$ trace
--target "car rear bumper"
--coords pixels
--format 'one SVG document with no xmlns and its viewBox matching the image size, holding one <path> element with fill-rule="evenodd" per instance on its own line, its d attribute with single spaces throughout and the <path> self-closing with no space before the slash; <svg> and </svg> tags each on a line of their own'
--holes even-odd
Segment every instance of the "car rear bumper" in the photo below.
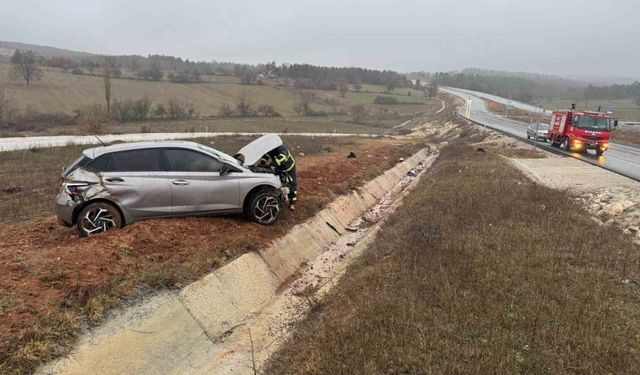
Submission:
<svg viewBox="0 0 640 375">
<path fill-rule="evenodd" d="M 78 204 L 65 192 L 61 190 L 56 198 L 56 204 L 55 211 L 56 209 L 57 220 L 60 225 L 67 226 L 72 226 L 74 223 L 74 219 L 73 215 Z"/>
</svg>

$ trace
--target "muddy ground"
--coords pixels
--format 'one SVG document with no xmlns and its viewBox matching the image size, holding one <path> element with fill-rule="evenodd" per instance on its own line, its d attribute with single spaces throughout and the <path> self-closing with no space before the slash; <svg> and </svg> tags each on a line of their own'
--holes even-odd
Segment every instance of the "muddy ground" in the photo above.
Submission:
<svg viewBox="0 0 640 375">
<path fill-rule="evenodd" d="M 291 226 L 307 219 L 338 195 L 347 192 L 391 167 L 401 158 L 411 155 L 421 146 L 413 141 L 383 140 L 368 140 L 363 142 L 339 143 L 334 146 L 317 142 L 320 153 L 302 156 L 298 151 L 299 210 L 294 213 L 286 212 L 274 226 L 266 227 L 247 222 L 238 217 L 199 217 L 151 220 L 134 224 L 123 229 L 85 239 L 78 238 L 72 230 L 56 225 L 53 215 L 42 215 L 20 222 L 4 224 L 0 229 L 0 344 L 0 369 L 30 369 L 46 358 L 64 353 L 79 330 L 100 321 L 109 309 L 155 289 L 179 287 L 222 265 L 241 254 L 264 246 L 287 231 Z M 349 151 L 355 151 L 359 158 L 346 160 Z"/>
</svg>

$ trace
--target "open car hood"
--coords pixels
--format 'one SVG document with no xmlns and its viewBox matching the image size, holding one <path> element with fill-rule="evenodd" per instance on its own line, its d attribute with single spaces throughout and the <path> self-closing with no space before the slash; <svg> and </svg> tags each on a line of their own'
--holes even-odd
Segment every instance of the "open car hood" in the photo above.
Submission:
<svg viewBox="0 0 640 375">
<path fill-rule="evenodd" d="M 244 162 L 241 163 L 245 166 L 250 166 L 258 162 L 263 155 L 283 144 L 281 138 L 276 134 L 266 134 L 248 144 L 238 151 L 235 156 L 237 159 L 240 154 L 244 158 Z"/>
</svg>

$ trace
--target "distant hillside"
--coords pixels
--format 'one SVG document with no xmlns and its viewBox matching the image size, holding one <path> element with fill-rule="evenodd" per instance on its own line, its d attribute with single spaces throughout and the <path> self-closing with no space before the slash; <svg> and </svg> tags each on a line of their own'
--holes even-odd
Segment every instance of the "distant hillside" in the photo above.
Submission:
<svg viewBox="0 0 640 375">
<path fill-rule="evenodd" d="M 32 50 L 44 57 L 62 57 L 79 60 L 84 59 L 100 58 L 101 55 L 94 54 L 85 52 L 81 52 L 64 49 L 53 47 L 36 45 L 24 43 L 4 41 L 0 41 L 0 58 L 7 59 L 11 57 L 16 49 Z"/>
</svg>

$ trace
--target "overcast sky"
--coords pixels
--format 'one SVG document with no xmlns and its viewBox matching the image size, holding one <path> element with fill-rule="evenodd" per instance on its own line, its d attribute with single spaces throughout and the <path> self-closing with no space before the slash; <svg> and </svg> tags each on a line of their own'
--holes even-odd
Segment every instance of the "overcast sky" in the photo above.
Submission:
<svg viewBox="0 0 640 375">
<path fill-rule="evenodd" d="M 446 71 L 468 67 L 537 72 L 567 75 L 640 77 L 640 0 L 421 0 L 368 0 L 364 1 L 336 0 L 309 1 L 301 0 L 181 0 L 0 0 L 0 40 L 23 42 L 104 54 L 168 54 L 192 59 L 243 62 L 305 62 L 324 65 L 387 68 L 402 71 Z"/>
</svg>

